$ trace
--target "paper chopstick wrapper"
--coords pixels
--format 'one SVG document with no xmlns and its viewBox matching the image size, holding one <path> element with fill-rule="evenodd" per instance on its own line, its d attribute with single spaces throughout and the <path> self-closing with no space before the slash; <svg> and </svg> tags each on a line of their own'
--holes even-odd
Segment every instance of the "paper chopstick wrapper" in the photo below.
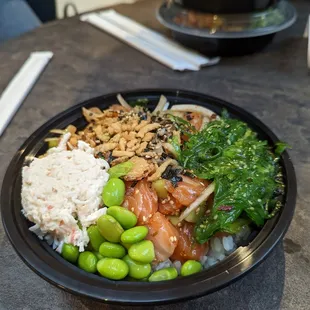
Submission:
<svg viewBox="0 0 310 310">
<path fill-rule="evenodd" d="M 310 30 L 310 15 L 309 15 L 307 24 L 305 33 L 305 37 L 309 38 L 308 39 L 307 52 L 307 65 L 310 70 L 310 40 L 309 36 Z"/>
<path fill-rule="evenodd" d="M 114 10 L 107 10 L 99 13 L 100 16 L 107 19 L 112 23 L 115 23 L 118 27 L 126 29 L 131 33 L 142 38 L 147 41 L 148 41 L 164 50 L 166 50 L 177 56 L 182 57 L 192 63 L 199 67 L 201 66 L 213 64 L 213 60 L 217 63 L 219 59 L 215 58 L 211 59 L 203 56 L 198 53 L 185 48 L 185 47 L 146 27 L 118 13 Z"/>
<path fill-rule="evenodd" d="M 53 56 L 53 52 L 45 51 L 43 52 L 35 52 L 31 53 L 29 57 L 17 73 L 3 92 L 0 98 L 0 137 L 7 126 L 30 91 L 34 85 L 40 75 L 50 60 Z"/>
<path fill-rule="evenodd" d="M 187 70 L 198 71 L 202 66 L 218 64 L 219 58 L 215 58 L 211 59 L 203 56 L 182 46 L 160 34 L 147 28 L 136 22 L 135 22 L 128 18 L 119 14 L 113 10 L 107 10 L 97 13 L 93 13 L 82 15 L 80 20 L 86 21 L 116 37 L 174 70 L 182 71 Z"/>
</svg>

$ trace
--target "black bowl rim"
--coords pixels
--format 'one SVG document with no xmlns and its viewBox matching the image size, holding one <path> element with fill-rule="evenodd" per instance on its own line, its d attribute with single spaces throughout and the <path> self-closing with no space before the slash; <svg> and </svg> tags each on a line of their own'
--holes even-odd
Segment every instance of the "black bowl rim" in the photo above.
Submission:
<svg viewBox="0 0 310 310">
<path fill-rule="evenodd" d="M 187 9 L 189 9 L 204 12 L 209 12 L 213 14 L 240 14 L 240 12 L 247 14 L 248 13 L 254 12 L 258 12 L 258 13 L 269 8 L 270 7 L 272 7 L 282 0 L 273 0 L 276 2 L 272 4 L 270 4 L 271 0 L 269 0 L 268 5 L 267 3 L 264 7 L 260 8 L 253 9 L 253 6 L 256 2 L 253 0 L 251 4 L 253 5 L 250 5 L 249 3 L 247 8 L 243 7 L 241 4 L 242 8 L 239 6 L 234 9 L 234 11 L 225 11 L 226 8 L 227 10 L 227 4 L 222 4 L 225 8 L 223 12 L 223 8 L 214 7 L 214 4 L 210 3 L 211 4 L 204 3 L 200 8 L 198 7 L 194 7 L 189 3 L 184 3 L 187 2 L 192 2 L 190 1 L 182 0 L 181 3 L 175 0 L 173 2 L 174 4 L 179 5 Z"/>
<path fill-rule="evenodd" d="M 287 184 L 286 201 L 281 213 L 266 223 L 261 232 L 248 247 L 238 248 L 232 255 L 214 267 L 195 275 L 170 281 L 157 283 L 123 282 L 110 281 L 96 275 L 88 274 L 62 259 L 57 253 L 53 252 L 47 244 L 31 237 L 24 238 L 16 224 L 16 219 L 12 215 L 13 200 L 11 194 L 16 178 L 13 172 L 22 168 L 15 165 L 26 155 L 25 151 L 28 146 L 34 143 L 39 144 L 37 137 L 48 130 L 51 125 L 55 126 L 62 119 L 70 118 L 71 113 L 79 111 L 81 107 L 86 105 L 91 106 L 100 102 L 109 101 L 119 93 L 126 97 L 144 98 L 146 97 L 159 98 L 162 94 L 169 98 L 198 101 L 203 105 L 212 106 L 216 109 L 226 109 L 247 122 L 250 126 L 254 126 L 264 132 L 270 141 L 274 142 L 279 141 L 273 132 L 258 119 L 245 110 L 221 99 L 200 93 L 182 90 L 164 89 L 141 89 L 139 90 L 117 92 L 87 100 L 68 109 L 58 114 L 39 128 L 27 139 L 13 158 L 4 177 L 1 195 L 1 213 L 4 228 L 9 239 L 17 253 L 27 265 L 40 276 L 56 286 L 74 294 L 109 303 L 132 305 L 150 305 L 176 302 L 196 298 L 215 291 L 235 281 L 260 263 L 283 237 L 288 228 L 294 213 L 297 189 L 296 179 L 293 165 L 288 153 L 284 152 L 281 159 Z M 47 255 L 47 251 L 53 255 Z"/>
<path fill-rule="evenodd" d="M 231 39 L 252 38 L 274 34 L 279 32 L 288 28 L 294 24 L 297 18 L 297 12 L 294 6 L 288 1 L 283 0 L 278 3 L 278 5 L 285 5 L 288 7 L 286 9 L 290 11 L 291 18 L 286 16 L 287 20 L 282 23 L 281 24 L 263 28 L 252 29 L 248 31 L 232 32 L 226 32 L 218 31 L 214 33 L 207 32 L 202 29 L 185 27 L 180 26 L 171 21 L 166 19 L 162 11 L 165 10 L 168 4 L 164 3 L 157 9 L 156 13 L 156 17 L 159 22 L 164 26 L 173 31 L 187 35 L 195 37 L 207 38 L 222 39 Z"/>
</svg>

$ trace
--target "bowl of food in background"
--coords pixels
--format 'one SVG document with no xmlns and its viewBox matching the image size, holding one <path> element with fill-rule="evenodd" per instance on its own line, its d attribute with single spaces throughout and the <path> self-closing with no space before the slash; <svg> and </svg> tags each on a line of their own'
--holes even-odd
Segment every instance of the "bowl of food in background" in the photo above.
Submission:
<svg viewBox="0 0 310 310">
<path fill-rule="evenodd" d="M 131 91 L 94 98 L 73 107 L 54 117 L 30 136 L 13 158 L 4 179 L 1 197 L 1 209 L 4 228 L 14 248 L 28 266 L 47 281 L 70 292 L 105 302 L 128 305 L 159 304 L 195 298 L 212 292 L 241 277 L 261 262 L 285 234 L 293 215 L 296 196 L 296 181 L 292 163 L 283 143 L 260 121 L 239 107 L 214 97 L 187 91 L 159 89 Z"/>
<path fill-rule="evenodd" d="M 223 13 L 218 14 L 210 12 L 200 11 L 173 3 L 165 3 L 158 8 L 157 18 L 161 24 L 170 30 L 174 39 L 186 46 L 208 55 L 213 56 L 237 56 L 254 53 L 260 51 L 270 44 L 277 33 L 288 28 L 296 21 L 297 15 L 296 11 L 292 4 L 286 1 L 280 1 L 274 5 L 263 10 L 244 13 L 240 12 L 227 14 Z"/>
<path fill-rule="evenodd" d="M 243 0 L 239 1 L 221 0 L 208 1 L 198 0 L 174 0 L 174 4 L 175 3 L 185 8 L 198 11 L 216 14 L 232 14 L 251 13 L 259 11 L 265 10 L 277 4 L 280 0 Z"/>
</svg>

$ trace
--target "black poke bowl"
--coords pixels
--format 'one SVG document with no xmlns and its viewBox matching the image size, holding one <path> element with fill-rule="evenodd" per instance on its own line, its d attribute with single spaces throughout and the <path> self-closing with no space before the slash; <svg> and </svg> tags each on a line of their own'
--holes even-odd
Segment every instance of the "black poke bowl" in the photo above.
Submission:
<svg viewBox="0 0 310 310">
<path fill-rule="evenodd" d="M 29 267 L 40 276 L 52 284 L 69 292 L 104 302 L 125 305 L 144 305 L 169 303 L 191 299 L 211 293 L 231 283 L 244 275 L 260 263 L 283 237 L 288 228 L 294 213 L 296 194 L 296 180 L 293 166 L 289 154 L 285 151 L 281 157 L 281 164 L 283 171 L 285 187 L 284 206 L 276 216 L 269 220 L 265 224 L 255 237 L 250 237 L 247 245 L 238 248 L 221 262 L 214 266 L 197 274 L 186 277 L 180 277 L 174 280 L 163 282 L 138 282 L 112 281 L 94 274 L 90 274 L 67 262 L 44 241 L 40 239 L 28 229 L 32 224 L 21 214 L 21 173 L 22 167 L 28 164 L 34 157 L 44 153 L 47 148 L 44 139 L 49 136 L 49 131 L 54 128 L 64 128 L 71 123 L 81 129 L 86 123 L 81 112 L 81 107 L 88 107 L 97 106 L 103 109 L 115 103 L 117 94 L 113 93 L 94 98 L 72 107 L 54 117 L 42 126 L 30 136 L 17 152 L 10 163 L 4 178 L 1 196 L 1 211 L 4 228 L 10 241 L 18 254 Z M 134 101 L 147 98 L 151 109 L 156 105 L 161 94 L 165 95 L 171 104 L 194 104 L 206 107 L 219 114 L 225 108 L 232 117 L 242 120 L 258 133 L 259 138 L 266 140 L 272 145 L 279 140 L 271 130 L 255 117 L 241 108 L 220 99 L 206 95 L 193 92 L 178 90 L 156 89 L 158 90 L 139 90 L 122 92 L 123 97 L 128 101 Z"/>
</svg>

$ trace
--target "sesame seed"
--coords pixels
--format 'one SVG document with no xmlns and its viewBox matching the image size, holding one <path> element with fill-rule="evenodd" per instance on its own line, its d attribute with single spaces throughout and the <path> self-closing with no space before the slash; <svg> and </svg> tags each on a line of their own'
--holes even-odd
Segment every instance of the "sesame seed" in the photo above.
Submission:
<svg viewBox="0 0 310 310">
<path fill-rule="evenodd" d="M 173 201 L 171 200 L 170 199 L 169 204 L 173 205 Z"/>
<path fill-rule="evenodd" d="M 134 210 L 134 208 L 131 208 L 132 213 Z"/>
<path fill-rule="evenodd" d="M 137 188 L 135 192 L 137 195 L 139 192 L 139 190 Z"/>
<path fill-rule="evenodd" d="M 144 215 L 143 217 L 143 221 L 145 222 L 146 221 L 146 217 Z"/>
</svg>

